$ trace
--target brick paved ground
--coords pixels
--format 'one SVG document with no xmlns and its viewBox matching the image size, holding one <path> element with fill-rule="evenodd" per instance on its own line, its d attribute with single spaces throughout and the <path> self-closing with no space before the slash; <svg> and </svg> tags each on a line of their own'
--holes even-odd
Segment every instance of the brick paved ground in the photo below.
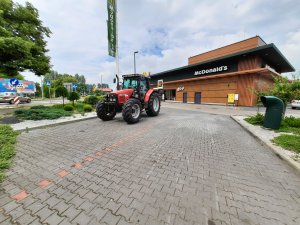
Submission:
<svg viewBox="0 0 300 225">
<path fill-rule="evenodd" d="M 275 156 L 273 152 L 261 145 L 227 116 L 211 115 L 193 111 L 174 109 L 162 109 L 161 114 L 155 118 L 144 117 L 138 125 L 128 125 L 118 116 L 115 120 L 105 123 L 97 119 L 23 133 L 18 137 L 17 154 L 6 180 L 0 186 L 0 224 L 81 224 L 107 224 L 111 225 L 140 224 L 216 225 L 227 224 L 265 224 L 269 225 L 286 224 L 300 224 L 300 175 L 295 173 L 286 163 Z"/>
</svg>

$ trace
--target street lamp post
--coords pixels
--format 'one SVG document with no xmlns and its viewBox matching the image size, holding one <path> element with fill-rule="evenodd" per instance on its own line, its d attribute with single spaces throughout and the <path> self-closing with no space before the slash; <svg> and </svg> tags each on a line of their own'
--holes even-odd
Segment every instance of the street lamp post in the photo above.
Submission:
<svg viewBox="0 0 300 225">
<path fill-rule="evenodd" d="M 135 51 L 134 54 L 134 74 L 136 74 L 136 63 L 135 54 L 139 53 L 137 52 L 139 51 Z"/>
</svg>

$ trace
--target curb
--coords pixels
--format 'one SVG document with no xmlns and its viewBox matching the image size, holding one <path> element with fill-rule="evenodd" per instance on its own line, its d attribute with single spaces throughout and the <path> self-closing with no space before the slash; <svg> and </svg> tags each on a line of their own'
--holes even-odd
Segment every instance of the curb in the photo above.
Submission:
<svg viewBox="0 0 300 225">
<path fill-rule="evenodd" d="M 235 118 L 232 116 L 229 117 L 232 119 L 241 126 L 245 130 L 256 139 L 265 146 L 272 150 L 275 154 L 275 155 L 281 159 L 285 160 L 289 165 L 296 169 L 296 170 L 300 175 L 300 164 L 296 162 L 283 152 L 281 147 L 276 146 L 267 142 L 257 135 L 246 126 L 240 122 L 237 118 Z M 253 126 L 252 124 L 251 126 Z"/>
<path fill-rule="evenodd" d="M 94 119 L 98 117 L 96 116 L 92 116 L 92 117 L 76 119 L 77 120 L 73 120 L 58 122 L 56 123 L 43 125 L 34 127 L 30 127 L 19 129 L 15 129 L 13 130 L 21 132 L 34 130 L 38 129 L 41 129 L 49 127 L 54 127 L 58 125 L 61 125 L 73 123 L 87 120 L 92 119 Z"/>
</svg>

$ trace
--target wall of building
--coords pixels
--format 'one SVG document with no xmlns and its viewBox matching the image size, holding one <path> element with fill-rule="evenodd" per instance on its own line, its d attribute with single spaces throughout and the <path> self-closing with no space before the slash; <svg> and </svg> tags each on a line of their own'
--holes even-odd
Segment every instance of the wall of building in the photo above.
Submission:
<svg viewBox="0 0 300 225">
<path fill-rule="evenodd" d="M 261 57 L 253 55 L 254 56 L 247 56 L 240 59 L 239 58 L 238 67 L 238 71 L 241 71 L 254 69 L 261 68 L 262 66 L 262 62 Z"/>
<path fill-rule="evenodd" d="M 210 51 L 205 53 L 190 57 L 188 60 L 189 65 L 198 63 L 215 58 L 235 53 L 253 48 L 255 48 L 267 44 L 258 36 L 245 40 L 229 45 Z"/>
<path fill-rule="evenodd" d="M 201 103 L 227 104 L 227 98 L 228 94 L 239 94 L 239 98 L 238 105 L 243 106 L 255 106 L 257 101 L 257 97 L 255 94 L 255 90 L 265 90 L 271 87 L 273 82 L 270 76 L 263 76 L 255 73 L 251 74 L 252 73 L 240 75 L 219 78 L 213 79 L 205 79 L 193 81 L 181 82 L 169 84 L 164 84 L 164 90 L 176 90 L 176 101 L 183 102 L 183 94 L 187 92 L 187 102 L 195 102 L 195 92 L 201 92 Z M 184 89 L 180 91 L 177 90 L 179 87 Z"/>
</svg>

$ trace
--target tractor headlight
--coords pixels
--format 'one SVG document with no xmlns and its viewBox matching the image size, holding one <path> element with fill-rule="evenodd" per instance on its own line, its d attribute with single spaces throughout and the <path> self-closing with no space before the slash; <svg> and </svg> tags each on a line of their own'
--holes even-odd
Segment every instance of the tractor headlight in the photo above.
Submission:
<svg viewBox="0 0 300 225">
<path fill-rule="evenodd" d="M 109 96 L 109 101 L 112 102 L 117 102 L 117 96 L 112 94 L 110 95 Z"/>
</svg>

